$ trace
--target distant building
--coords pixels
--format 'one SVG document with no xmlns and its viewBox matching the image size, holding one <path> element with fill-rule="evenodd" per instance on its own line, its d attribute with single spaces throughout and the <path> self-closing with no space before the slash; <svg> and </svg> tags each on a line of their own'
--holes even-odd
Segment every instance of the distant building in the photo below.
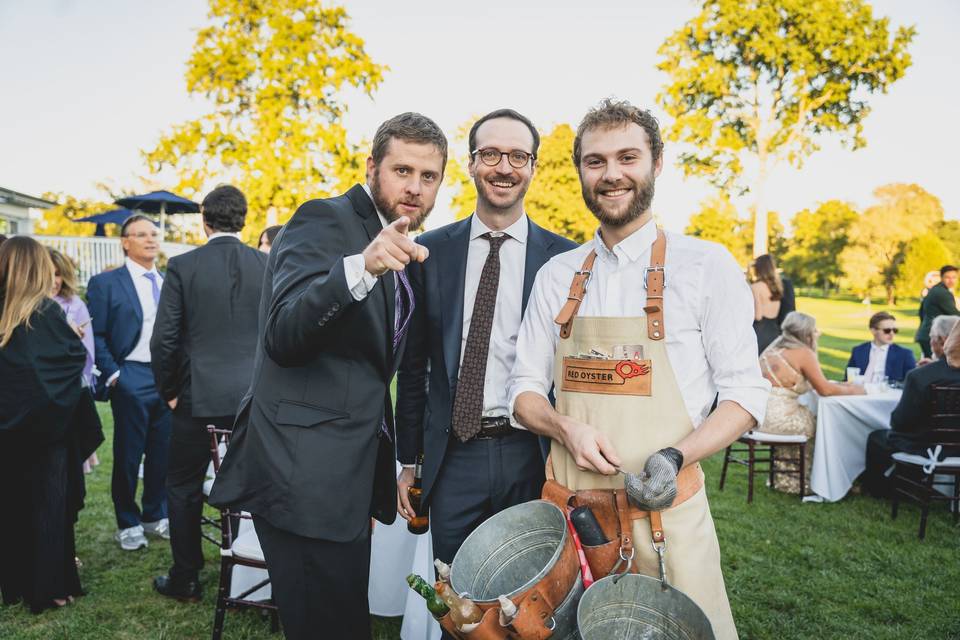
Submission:
<svg viewBox="0 0 960 640">
<path fill-rule="evenodd" d="M 31 196 L 8 189 L 0 187 L 0 233 L 8 235 L 28 235 L 33 233 L 33 218 L 31 214 L 33 210 L 48 209 L 55 206 L 54 202 Z"/>
</svg>

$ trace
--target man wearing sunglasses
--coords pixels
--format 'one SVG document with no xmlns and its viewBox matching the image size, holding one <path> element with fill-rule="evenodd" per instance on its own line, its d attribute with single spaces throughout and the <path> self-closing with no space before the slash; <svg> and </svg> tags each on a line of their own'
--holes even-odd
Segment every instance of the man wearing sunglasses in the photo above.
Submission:
<svg viewBox="0 0 960 640">
<path fill-rule="evenodd" d="M 466 219 L 423 234 L 416 241 L 430 249 L 431 260 L 407 268 L 417 302 L 411 322 L 405 356 L 399 370 L 396 414 L 398 458 L 405 466 L 398 480 L 398 513 L 409 520 L 413 512 L 406 490 L 414 480 L 413 462 L 423 453 L 421 505 L 429 505 L 430 527 L 435 557 L 449 564 L 466 536 L 487 518 L 508 507 L 539 497 L 544 481 L 544 465 L 536 434 L 512 427 L 508 409 L 506 383 L 515 358 L 517 334 L 535 276 L 542 265 L 553 256 L 577 245 L 536 225 L 525 215 L 524 198 L 535 173 L 539 134 L 529 119 L 511 109 L 501 109 L 481 117 L 469 130 L 469 171 L 478 193 L 475 213 Z"/>
<path fill-rule="evenodd" d="M 908 372 L 916 367 L 915 356 L 911 350 L 892 343 L 898 330 L 894 316 L 886 312 L 877 312 L 870 319 L 869 326 L 873 337 L 872 341 L 858 345 L 852 351 L 847 368 L 857 367 L 864 376 L 864 382 L 882 382 L 885 376 L 889 382 L 902 382 Z"/>
</svg>

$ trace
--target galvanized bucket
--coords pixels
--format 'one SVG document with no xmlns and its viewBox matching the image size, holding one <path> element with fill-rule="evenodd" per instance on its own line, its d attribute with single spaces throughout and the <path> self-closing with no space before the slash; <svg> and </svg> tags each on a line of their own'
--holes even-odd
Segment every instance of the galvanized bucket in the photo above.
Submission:
<svg viewBox="0 0 960 640">
<path fill-rule="evenodd" d="M 712 640 L 714 636 L 711 624 L 701 609 L 684 593 L 655 578 L 639 574 L 627 574 L 620 576 L 609 576 L 597 581 L 587 589 L 580 601 L 577 613 L 577 623 L 582 640 Z"/>
<path fill-rule="evenodd" d="M 498 596 L 514 597 L 527 591 L 545 577 L 561 556 L 565 546 L 572 543 L 564 514 L 557 506 L 542 500 L 536 500 L 511 507 L 491 517 L 470 534 L 460 548 L 451 565 L 450 583 L 454 590 L 462 595 L 466 594 L 479 605 L 496 603 Z M 546 623 L 547 628 L 553 628 L 552 638 L 559 640 L 580 640 L 576 628 L 577 603 L 584 591 L 579 571 L 564 600 L 554 612 L 553 620 Z"/>
</svg>

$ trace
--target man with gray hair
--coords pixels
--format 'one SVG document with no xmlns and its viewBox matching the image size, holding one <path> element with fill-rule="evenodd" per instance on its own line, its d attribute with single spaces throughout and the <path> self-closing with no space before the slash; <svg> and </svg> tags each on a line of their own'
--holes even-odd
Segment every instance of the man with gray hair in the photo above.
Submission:
<svg viewBox="0 0 960 640">
<path fill-rule="evenodd" d="M 926 365 L 943 358 L 944 345 L 947 337 L 953 329 L 957 322 L 960 321 L 960 316 L 946 315 L 939 315 L 932 322 L 929 338 L 932 357 L 925 357 L 918 361 L 918 366 Z"/>
</svg>

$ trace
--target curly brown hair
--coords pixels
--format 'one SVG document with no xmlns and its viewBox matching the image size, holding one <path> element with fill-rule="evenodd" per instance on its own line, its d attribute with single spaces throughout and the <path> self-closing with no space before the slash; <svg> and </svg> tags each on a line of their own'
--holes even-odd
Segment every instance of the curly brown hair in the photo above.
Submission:
<svg viewBox="0 0 960 640">
<path fill-rule="evenodd" d="M 582 151 L 581 147 L 583 135 L 587 132 L 596 128 L 611 129 L 627 125 L 633 123 L 638 125 L 646 132 L 651 153 L 654 163 L 662 156 L 663 144 L 659 123 L 655 117 L 647 110 L 641 109 L 624 100 L 615 100 L 611 98 L 606 98 L 595 107 L 589 110 L 578 126 L 574 141 L 572 158 L 575 166 L 579 169 Z"/>
</svg>

